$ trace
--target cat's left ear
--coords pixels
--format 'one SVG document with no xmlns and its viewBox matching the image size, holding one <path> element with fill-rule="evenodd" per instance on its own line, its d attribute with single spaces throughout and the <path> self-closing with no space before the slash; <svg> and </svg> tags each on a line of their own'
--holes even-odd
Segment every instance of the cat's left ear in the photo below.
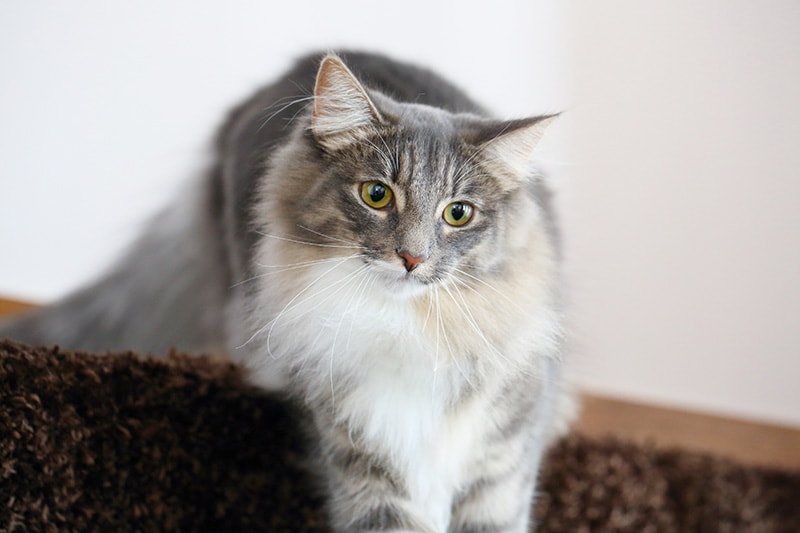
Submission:
<svg viewBox="0 0 800 533">
<path fill-rule="evenodd" d="M 507 174 L 516 179 L 525 179 L 530 173 L 530 164 L 535 150 L 542 138 L 546 130 L 556 119 L 559 115 L 555 114 L 529 118 L 494 124 L 481 130 L 476 142 L 480 149 L 485 155 L 489 164 L 496 165 Z"/>
<path fill-rule="evenodd" d="M 365 136 L 374 125 L 382 121 L 382 117 L 362 85 L 339 57 L 331 54 L 323 58 L 318 71 L 314 91 L 314 104 L 312 113 L 311 130 L 315 138 L 324 146 L 330 149 L 336 149 Z"/>
</svg>

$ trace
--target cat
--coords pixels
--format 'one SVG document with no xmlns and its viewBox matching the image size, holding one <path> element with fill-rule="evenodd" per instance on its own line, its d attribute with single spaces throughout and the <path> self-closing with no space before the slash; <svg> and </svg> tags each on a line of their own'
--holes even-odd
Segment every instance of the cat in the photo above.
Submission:
<svg viewBox="0 0 800 533">
<path fill-rule="evenodd" d="M 554 115 L 507 121 L 494 119 L 461 91 L 429 70 L 368 53 L 343 52 L 307 55 L 283 77 L 233 110 L 218 135 L 214 165 L 160 216 L 107 276 L 56 304 L 3 325 L 0 336 L 87 350 L 134 350 L 162 354 L 172 347 L 198 352 L 222 351 L 246 364 L 254 383 L 268 390 L 282 390 L 302 402 L 310 418 L 332 526 L 336 531 L 523 532 L 531 527 L 530 511 L 542 453 L 563 420 L 560 406 L 569 404 L 561 376 L 562 343 L 558 238 L 546 179 L 530 167 L 534 150 Z"/>
</svg>

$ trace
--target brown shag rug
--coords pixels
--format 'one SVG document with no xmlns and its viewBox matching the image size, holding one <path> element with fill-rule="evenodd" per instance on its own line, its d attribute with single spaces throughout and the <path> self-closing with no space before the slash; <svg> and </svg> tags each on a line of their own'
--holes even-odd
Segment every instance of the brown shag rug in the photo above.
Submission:
<svg viewBox="0 0 800 533">
<path fill-rule="evenodd" d="M 220 360 L 174 355 L 167 359 L 143 358 L 131 353 L 102 356 L 0 341 L 0 531 L 327 531 L 321 499 L 316 494 L 312 477 L 304 469 L 304 444 L 291 406 L 245 386 L 240 368 Z M 715 457 L 677 450 L 656 450 L 624 442 L 592 440 L 573 433 L 555 445 L 546 461 L 534 514 L 541 532 L 629 531 L 634 532 L 800 532 L 800 473 L 747 467 Z"/>
</svg>

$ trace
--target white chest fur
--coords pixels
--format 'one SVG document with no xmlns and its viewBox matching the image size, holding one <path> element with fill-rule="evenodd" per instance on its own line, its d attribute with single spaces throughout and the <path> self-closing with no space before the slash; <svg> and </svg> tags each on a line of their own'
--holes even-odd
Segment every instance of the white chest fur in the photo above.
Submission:
<svg viewBox="0 0 800 533">
<path fill-rule="evenodd" d="M 490 360 L 495 352 L 514 352 L 524 342 L 511 330 L 487 332 L 470 311 L 452 309 L 469 303 L 464 296 L 438 295 L 423 299 L 426 303 L 398 297 L 376 288 L 377 278 L 359 274 L 358 265 L 334 269 L 326 264 L 312 268 L 302 279 L 274 277 L 266 288 L 271 298 L 258 315 L 270 318 L 262 325 L 254 343 L 257 352 L 254 366 L 268 384 L 277 370 L 295 375 L 294 384 L 313 404 L 330 406 L 330 424 L 347 428 L 368 447 L 387 457 L 406 480 L 412 501 L 421 506 L 419 513 L 436 525 L 436 531 L 446 531 L 453 494 L 464 485 L 471 462 L 478 460 L 489 412 L 485 388 L 493 388 L 491 373 L 470 363 L 464 356 L 468 352 L 485 354 Z M 474 394 L 470 390 L 480 372 L 483 391 Z M 457 397 L 467 391 L 470 399 L 453 406 Z M 325 423 L 324 415 L 317 414 L 317 423 Z M 481 304 L 490 304 L 484 296 Z"/>
<path fill-rule="evenodd" d="M 436 526 L 435 531 L 446 531 L 453 496 L 465 481 L 464 476 L 482 438 L 485 419 L 479 396 L 454 410 L 451 405 L 459 390 L 466 386 L 459 370 L 449 360 L 451 355 L 440 334 L 439 342 L 427 331 L 421 329 L 404 337 L 384 337 L 368 329 L 355 328 L 348 352 L 335 355 L 360 361 L 361 373 L 353 368 L 347 369 L 350 386 L 337 402 L 334 397 L 334 417 L 339 424 L 346 424 L 359 434 L 370 448 L 379 450 L 390 459 L 396 469 L 401 472 L 408 485 L 410 500 L 421 507 L 418 512 Z M 378 346 L 370 346 L 377 341 Z"/>
</svg>

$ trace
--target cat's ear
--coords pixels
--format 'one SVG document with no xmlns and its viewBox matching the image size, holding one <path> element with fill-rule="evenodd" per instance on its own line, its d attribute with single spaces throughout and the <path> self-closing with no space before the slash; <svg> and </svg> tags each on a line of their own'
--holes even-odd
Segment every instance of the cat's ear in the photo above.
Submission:
<svg viewBox="0 0 800 533">
<path fill-rule="evenodd" d="M 383 119 L 364 88 L 340 58 L 335 55 L 328 55 L 321 62 L 316 79 L 311 125 L 312 134 L 322 145 L 328 148 L 335 149 L 360 138 Z"/>
<path fill-rule="evenodd" d="M 546 130 L 556 119 L 559 115 L 542 116 L 494 124 L 481 130 L 476 140 L 479 147 L 489 163 L 497 166 L 516 179 L 523 179 L 530 174 L 530 164 L 535 150 Z"/>
</svg>

